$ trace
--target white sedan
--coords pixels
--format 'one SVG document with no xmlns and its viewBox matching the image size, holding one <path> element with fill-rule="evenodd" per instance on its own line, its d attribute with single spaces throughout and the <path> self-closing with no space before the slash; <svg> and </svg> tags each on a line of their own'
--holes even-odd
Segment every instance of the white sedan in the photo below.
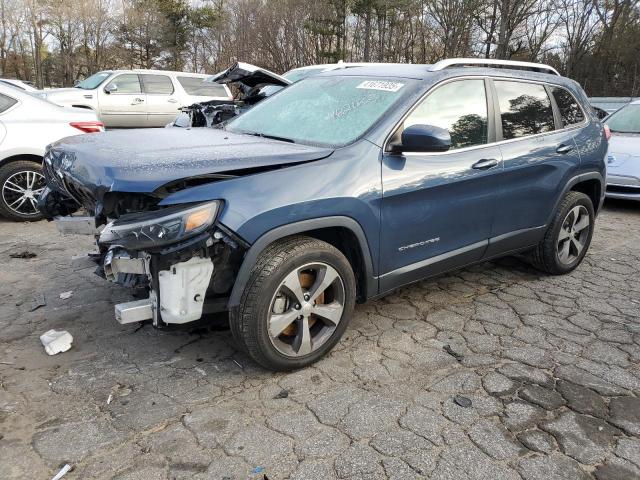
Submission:
<svg viewBox="0 0 640 480">
<path fill-rule="evenodd" d="M 36 204 L 38 197 L 45 185 L 42 169 L 42 161 L 47 145 L 62 138 L 79 134 L 105 131 L 104 127 L 93 111 L 59 106 L 13 86 L 0 83 L 0 215 L 13 220 L 22 221 L 39 220 L 41 216 Z"/>
</svg>

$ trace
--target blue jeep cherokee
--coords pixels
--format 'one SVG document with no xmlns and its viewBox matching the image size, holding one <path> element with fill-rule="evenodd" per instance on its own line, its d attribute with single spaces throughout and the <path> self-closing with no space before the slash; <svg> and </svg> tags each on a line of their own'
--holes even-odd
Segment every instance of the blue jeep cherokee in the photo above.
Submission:
<svg viewBox="0 0 640 480">
<path fill-rule="evenodd" d="M 149 298 L 116 305 L 116 317 L 122 324 L 150 319 L 157 326 L 195 321 L 205 313 L 228 310 L 233 337 L 257 362 L 270 369 L 283 370 L 306 366 L 322 357 L 339 341 L 352 315 L 355 302 L 381 296 L 398 287 L 460 267 L 517 252 L 528 252 L 535 267 L 554 275 L 574 270 L 584 258 L 592 237 L 595 216 L 603 200 L 607 139 L 580 86 L 545 65 L 463 59 L 443 61 L 434 65 L 376 66 L 334 70 L 292 85 L 220 128 L 133 130 L 72 137 L 50 146 L 44 162 L 48 187 L 39 204 L 49 218 L 69 216 L 81 205 L 91 216 L 59 218 L 61 226 L 76 232 L 90 221 L 96 235 L 102 274 L 109 280 L 146 289 Z"/>
</svg>

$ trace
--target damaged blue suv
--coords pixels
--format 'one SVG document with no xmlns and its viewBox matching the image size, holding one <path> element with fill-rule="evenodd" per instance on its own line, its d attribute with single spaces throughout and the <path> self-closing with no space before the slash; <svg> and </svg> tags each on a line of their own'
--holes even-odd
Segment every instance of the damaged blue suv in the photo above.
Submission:
<svg viewBox="0 0 640 480">
<path fill-rule="evenodd" d="M 228 310 L 233 337 L 260 365 L 280 371 L 302 367 L 320 359 L 339 341 L 352 316 L 355 303 L 378 297 L 406 284 L 475 263 L 518 252 L 527 253 L 536 267 L 551 274 L 564 274 L 578 267 L 590 246 L 595 218 L 603 200 L 607 135 L 579 86 L 546 65 L 486 60 L 454 59 L 432 65 L 378 66 L 338 69 L 295 83 L 217 129 L 207 128 L 119 131 L 68 138 L 50 146 L 43 162 L 48 186 L 38 203 L 43 212 L 67 231 L 87 230 L 96 235 L 102 275 L 108 280 L 147 290 L 149 297 L 114 306 L 120 323 L 150 320 L 157 326 L 195 321 L 205 313 Z M 82 206 L 90 217 L 71 215 Z"/>
</svg>

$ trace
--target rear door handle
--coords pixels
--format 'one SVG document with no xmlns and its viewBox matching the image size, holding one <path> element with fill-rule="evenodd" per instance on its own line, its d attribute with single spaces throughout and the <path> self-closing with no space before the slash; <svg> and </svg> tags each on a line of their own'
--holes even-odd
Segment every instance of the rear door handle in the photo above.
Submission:
<svg viewBox="0 0 640 480">
<path fill-rule="evenodd" d="M 169 103 L 177 103 L 179 102 L 175 99 L 171 98 L 167 100 Z"/>
<path fill-rule="evenodd" d="M 496 159 L 482 159 L 472 165 L 472 169 L 484 170 L 492 168 L 498 165 L 498 160 Z"/>
<path fill-rule="evenodd" d="M 574 146 L 565 144 L 561 144 L 557 147 L 556 151 L 557 153 L 562 154 L 566 154 L 570 152 L 574 149 Z"/>
</svg>

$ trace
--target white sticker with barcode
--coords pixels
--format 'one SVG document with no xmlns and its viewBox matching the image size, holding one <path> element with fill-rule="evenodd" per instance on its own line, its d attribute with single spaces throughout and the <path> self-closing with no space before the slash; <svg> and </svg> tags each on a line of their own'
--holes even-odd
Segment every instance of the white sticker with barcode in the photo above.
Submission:
<svg viewBox="0 0 640 480">
<path fill-rule="evenodd" d="M 372 80 L 368 81 L 364 81 L 356 87 L 362 89 L 368 89 L 385 91 L 392 92 L 396 92 L 404 86 L 403 83 L 388 81 L 375 81 Z"/>
</svg>

